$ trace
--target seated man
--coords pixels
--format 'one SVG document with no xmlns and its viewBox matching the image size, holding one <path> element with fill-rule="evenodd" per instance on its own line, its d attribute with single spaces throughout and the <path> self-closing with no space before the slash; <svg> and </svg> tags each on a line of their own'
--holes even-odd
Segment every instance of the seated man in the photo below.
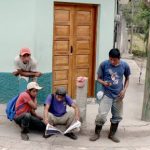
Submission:
<svg viewBox="0 0 150 150">
<path fill-rule="evenodd" d="M 27 134 L 29 131 L 29 129 L 34 130 L 40 131 L 44 132 L 46 127 L 44 123 L 43 121 L 42 123 L 43 118 L 36 113 L 35 111 L 37 108 L 37 101 L 36 97 L 38 92 L 42 87 L 41 87 L 35 82 L 31 82 L 27 84 L 27 89 L 26 91 L 21 93 L 18 98 L 16 104 L 15 108 L 16 110 L 16 114 L 14 120 L 21 128 L 22 129 L 21 134 L 22 139 L 25 140 L 29 140 L 29 136 Z"/>
<path fill-rule="evenodd" d="M 37 69 L 37 64 L 36 60 L 32 57 L 31 58 L 31 53 L 29 48 L 22 48 L 20 51 L 20 55 L 16 57 L 14 61 L 15 67 L 16 70 L 12 73 L 16 76 L 19 76 L 19 93 L 23 92 L 26 88 L 28 82 L 31 81 L 36 81 L 36 78 L 40 76 L 41 76 L 41 72 L 38 72 Z"/>
<path fill-rule="evenodd" d="M 55 94 L 48 95 L 48 96 L 45 103 L 46 105 L 44 111 L 44 121 L 47 126 L 48 123 L 55 126 L 56 125 L 65 125 L 67 129 L 75 120 L 79 120 L 79 110 L 77 106 L 72 100 L 69 96 L 66 95 L 66 91 L 63 87 L 59 87 L 58 89 L 57 87 Z M 67 136 L 74 140 L 78 138 L 77 137 L 73 132 L 71 132 L 64 135 Z M 66 106 L 68 105 L 74 109 L 75 113 L 74 113 L 70 111 L 67 112 L 66 110 Z M 46 138 L 49 136 L 43 136 Z"/>
</svg>

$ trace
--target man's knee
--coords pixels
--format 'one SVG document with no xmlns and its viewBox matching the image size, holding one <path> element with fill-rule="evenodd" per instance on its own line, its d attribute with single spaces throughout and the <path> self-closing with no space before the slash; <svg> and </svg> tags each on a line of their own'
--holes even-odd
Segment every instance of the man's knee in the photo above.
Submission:
<svg viewBox="0 0 150 150">
<path fill-rule="evenodd" d="M 51 113 L 48 114 L 48 119 L 51 125 L 52 123 L 53 125 L 56 124 L 56 120 L 53 114 Z"/>
<path fill-rule="evenodd" d="M 95 124 L 98 125 L 104 125 L 107 120 L 105 115 L 97 115 L 96 117 Z"/>
<path fill-rule="evenodd" d="M 24 116 L 25 119 L 30 119 L 31 115 L 30 113 L 25 113 Z"/>
<path fill-rule="evenodd" d="M 112 117 L 110 120 L 110 122 L 115 124 L 120 122 L 122 120 L 122 116 L 115 116 L 117 117 Z"/>
<path fill-rule="evenodd" d="M 68 117 L 71 118 L 73 118 L 74 120 L 75 116 L 75 112 L 73 111 L 68 111 L 67 114 L 68 112 Z"/>
</svg>

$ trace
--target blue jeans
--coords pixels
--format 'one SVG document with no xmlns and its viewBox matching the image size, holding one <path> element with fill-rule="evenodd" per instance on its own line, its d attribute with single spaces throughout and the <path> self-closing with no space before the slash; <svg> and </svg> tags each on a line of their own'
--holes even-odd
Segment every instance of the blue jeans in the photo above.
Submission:
<svg viewBox="0 0 150 150">
<path fill-rule="evenodd" d="M 104 96 L 101 100 L 99 105 L 98 114 L 96 117 L 95 124 L 98 125 L 103 125 L 107 120 L 107 116 L 111 108 L 111 110 L 112 118 L 110 119 L 111 123 L 115 124 L 120 122 L 122 119 L 123 106 L 123 102 L 122 100 L 117 98 L 118 99 L 112 99 L 108 97 L 105 94 Z"/>
</svg>

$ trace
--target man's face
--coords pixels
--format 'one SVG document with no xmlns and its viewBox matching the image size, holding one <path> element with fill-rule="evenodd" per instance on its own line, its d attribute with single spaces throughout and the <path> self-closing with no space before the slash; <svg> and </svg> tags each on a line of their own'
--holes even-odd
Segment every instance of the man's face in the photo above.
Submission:
<svg viewBox="0 0 150 150">
<path fill-rule="evenodd" d="M 62 101 L 64 98 L 64 96 L 58 95 L 56 95 L 56 99 L 59 101 Z"/>
<path fill-rule="evenodd" d="M 33 97 L 36 97 L 38 92 L 38 90 L 37 89 L 33 89 L 30 91 L 30 95 Z"/>
<path fill-rule="evenodd" d="M 29 63 L 30 59 L 30 54 L 25 54 L 22 56 L 20 56 L 21 59 L 24 64 L 25 64 Z"/>
<path fill-rule="evenodd" d="M 120 59 L 119 58 L 115 58 L 109 57 L 109 60 L 113 66 L 115 66 L 119 65 L 120 61 Z"/>
</svg>

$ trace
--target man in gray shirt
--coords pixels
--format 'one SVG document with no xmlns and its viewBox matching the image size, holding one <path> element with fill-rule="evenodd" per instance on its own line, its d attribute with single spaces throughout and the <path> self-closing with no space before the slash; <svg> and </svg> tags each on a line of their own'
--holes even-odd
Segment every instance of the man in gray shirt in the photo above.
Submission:
<svg viewBox="0 0 150 150">
<path fill-rule="evenodd" d="M 36 81 L 38 76 L 39 78 L 42 75 L 40 71 L 39 73 L 37 70 L 37 61 L 32 57 L 31 56 L 31 52 L 29 48 L 22 48 L 20 51 L 20 55 L 15 58 L 14 63 L 15 67 L 15 71 L 12 73 L 16 76 L 18 76 L 19 82 L 19 93 L 23 92 L 26 88 L 28 82 L 31 81 Z"/>
</svg>

